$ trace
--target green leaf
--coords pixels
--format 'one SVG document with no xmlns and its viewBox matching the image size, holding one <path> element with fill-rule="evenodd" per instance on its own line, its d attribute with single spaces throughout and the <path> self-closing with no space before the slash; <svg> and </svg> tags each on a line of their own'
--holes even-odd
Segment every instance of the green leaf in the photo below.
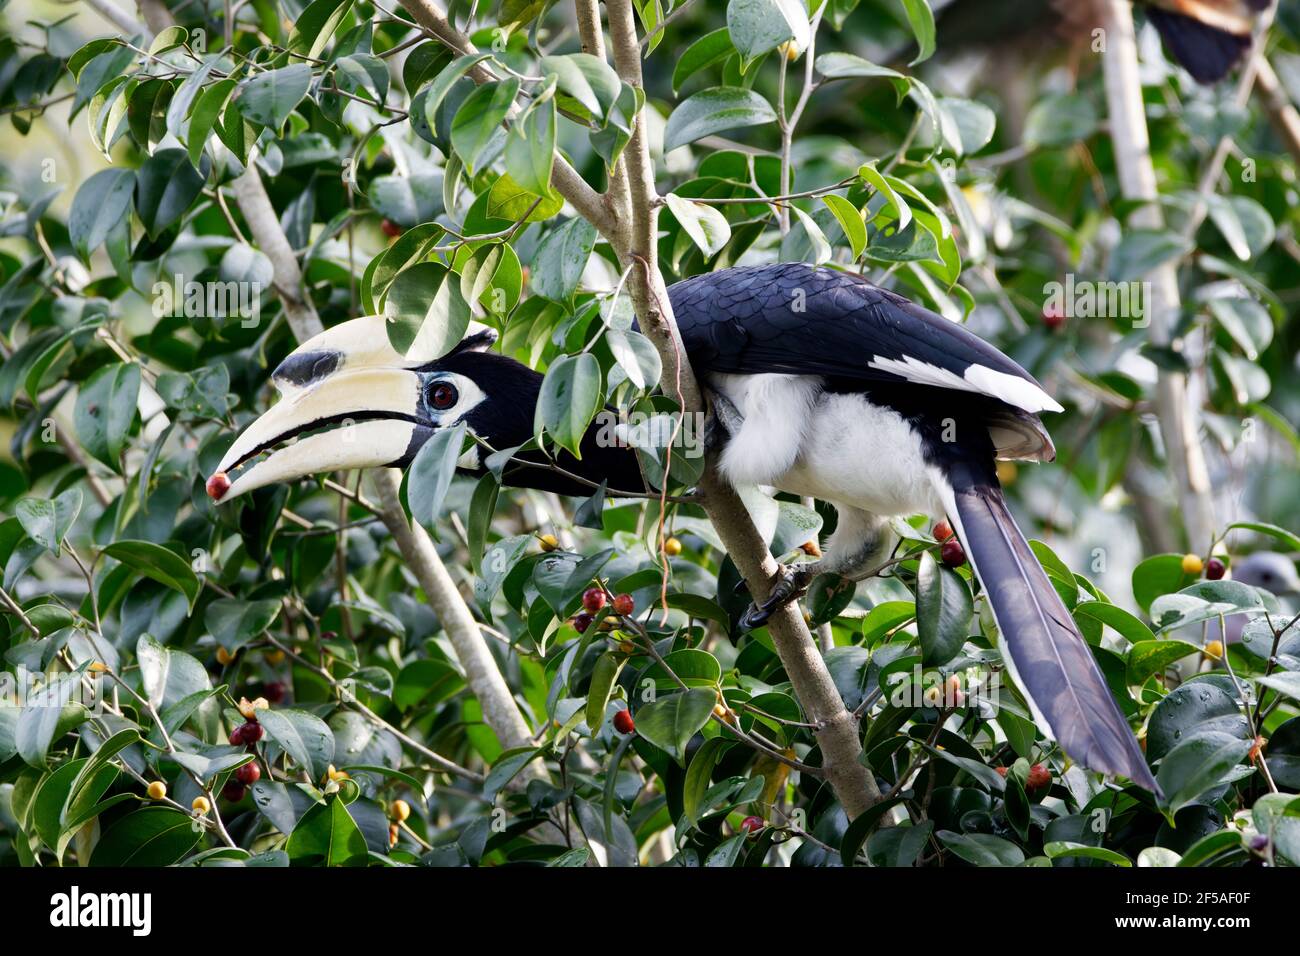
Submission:
<svg viewBox="0 0 1300 956">
<path fill-rule="evenodd" d="M 268 737 L 276 742 L 300 768 L 307 770 L 313 780 L 324 778 L 328 767 L 335 757 L 335 739 L 330 727 L 318 717 L 306 711 L 288 708 L 258 711 L 258 718 Z"/>
<path fill-rule="evenodd" d="M 777 118 L 775 111 L 765 98 L 754 91 L 737 87 L 717 87 L 696 93 L 678 105 L 668 119 L 664 132 L 664 151 L 668 152 L 704 137 L 728 130 L 774 122 Z"/>
<path fill-rule="evenodd" d="M 1093 859 L 1123 867 L 1132 867 L 1134 863 L 1130 859 L 1119 852 L 1102 847 L 1088 845 L 1067 841 L 1053 841 L 1044 844 L 1044 852 L 1050 859 L 1067 858 L 1078 858 Z"/>
<path fill-rule="evenodd" d="M 131 427 L 136 416 L 141 379 L 140 366 L 135 363 L 115 363 L 104 367 L 93 373 L 79 389 L 74 410 L 74 424 L 82 446 L 93 456 L 116 470 L 120 467 L 119 457 L 125 448 Z"/>
<path fill-rule="evenodd" d="M 225 107 L 237 87 L 236 81 L 232 79 L 223 79 L 204 90 L 197 101 L 191 116 L 187 136 L 188 154 L 190 161 L 196 168 L 200 165 L 206 143 Z"/>
<path fill-rule="evenodd" d="M 459 279 L 444 266 L 435 262 L 420 262 L 398 273 L 388 290 L 384 311 L 389 320 L 386 324 L 390 344 L 402 355 L 413 360 L 432 361 L 444 355 L 462 340 L 470 322 L 471 310 L 461 293 Z"/>
<path fill-rule="evenodd" d="M 103 549 L 103 553 L 149 578 L 185 595 L 192 609 L 201 589 L 201 584 L 189 563 L 168 549 L 148 541 L 122 540 L 114 542 Z"/>
<path fill-rule="evenodd" d="M 1182 741 L 1165 755 L 1160 765 L 1156 780 L 1167 797 L 1166 812 L 1171 817 L 1183 807 L 1195 802 L 1200 795 L 1220 784 L 1233 768 L 1245 758 L 1251 746 L 1249 742 L 1224 733 L 1210 732 Z"/>
<path fill-rule="evenodd" d="M 541 749 L 532 747 L 523 747 L 502 752 L 493 763 L 492 767 L 485 780 L 483 787 L 485 795 L 493 796 L 510 783 L 525 766 L 540 755 Z"/>
<path fill-rule="evenodd" d="M 593 250 L 597 236 L 596 228 L 583 219 L 574 217 L 547 233 L 541 242 L 534 257 L 531 284 L 534 292 L 557 303 L 566 304 L 572 297 Z"/>
<path fill-rule="evenodd" d="M 723 60 L 735 50 L 728 31 L 725 27 L 713 31 L 693 41 L 678 57 L 673 70 L 672 83 L 673 92 L 675 95 L 689 78 L 704 69 Z"/>
<path fill-rule="evenodd" d="M 603 59 L 587 53 L 545 56 L 541 59 L 539 66 L 544 75 L 554 75 L 560 92 L 573 100 L 596 119 L 603 122 L 608 112 L 618 99 L 622 85 L 617 74 Z"/>
<path fill-rule="evenodd" d="M 581 457 L 580 445 L 590 422 L 601 407 L 603 400 L 602 377 L 599 363 L 593 355 L 585 352 L 575 356 L 560 356 L 548 369 L 542 384 L 538 401 L 538 415 L 548 434 L 561 446 L 577 457 Z"/>
<path fill-rule="evenodd" d="M 1300 799 L 1291 794 L 1279 793 L 1271 793 L 1261 796 L 1251 809 L 1252 821 L 1257 831 L 1268 838 L 1277 851 L 1294 865 L 1300 865 Z"/>
<path fill-rule="evenodd" d="M 598 732 L 603 724 L 612 689 L 626 660 L 625 655 L 606 652 L 598 659 L 592 671 L 585 710 L 585 720 L 592 734 Z"/>
<path fill-rule="evenodd" d="M 1247 530 L 1272 537 L 1280 542 L 1289 550 L 1300 551 L 1300 537 L 1278 526 L 1262 522 L 1236 522 L 1228 525 L 1228 530 Z"/>
<path fill-rule="evenodd" d="M 741 72 L 745 72 L 749 63 L 787 41 L 792 41 L 801 52 L 809 45 L 810 34 L 808 14 L 801 0 L 729 0 L 726 11 L 727 26 L 732 42 L 742 58 Z"/>
<path fill-rule="evenodd" d="M 979 833 L 960 834 L 951 831 L 941 830 L 935 835 L 959 857 L 976 866 L 1017 866 L 1024 862 L 1024 854 L 1020 847 L 1004 839 L 987 834 Z"/>
<path fill-rule="evenodd" d="M 507 172 L 520 187 L 542 197 L 549 195 L 551 191 L 550 181 L 557 136 L 557 112 L 554 98 L 533 105 L 523 117 L 512 125 L 507 138 L 505 150 L 505 163 Z"/>
<path fill-rule="evenodd" d="M 53 678 L 48 684 L 28 694 L 14 725 L 14 748 L 23 761 L 34 767 L 43 768 L 50 745 L 85 720 L 88 711 L 79 703 L 69 703 L 79 683 L 79 674 Z"/>
<path fill-rule="evenodd" d="M 965 581 L 953 571 L 939 564 L 929 551 L 921 556 L 917 576 L 917 618 L 918 634 L 923 653 L 923 663 L 927 666 L 938 666 L 946 663 L 957 655 L 969 634 L 973 616 L 973 601 Z"/>
<path fill-rule="evenodd" d="M 61 493 L 54 500 L 30 497 L 21 498 L 14 506 L 14 513 L 26 533 L 32 540 L 57 556 L 60 554 L 63 541 L 80 512 L 83 498 L 80 488 L 74 486 Z"/>
<path fill-rule="evenodd" d="M 152 806 L 137 810 L 119 819 L 110 825 L 96 845 L 89 864 L 98 867 L 162 867 L 174 864 L 189 854 L 202 838 L 203 830 L 197 826 L 188 814 L 166 806 Z"/>
<path fill-rule="evenodd" d="M 243 116 L 278 133 L 290 115 L 307 94 L 312 82 L 312 68 L 306 64 L 296 64 L 260 73 L 242 82 L 235 103 Z"/>
<path fill-rule="evenodd" d="M 936 50 L 936 27 L 933 13 L 927 0 L 901 0 L 910 28 L 917 41 L 919 49 L 917 57 L 911 62 L 913 66 L 930 58 Z"/>
<path fill-rule="evenodd" d="M 1177 591 L 1192 580 L 1191 576 L 1185 574 L 1182 569 L 1183 556 L 1176 554 L 1162 554 L 1145 559 L 1135 567 L 1131 577 L 1134 597 L 1140 607 L 1147 611 L 1157 597 Z"/>
<path fill-rule="evenodd" d="M 845 198 L 836 194 L 829 194 L 823 197 L 823 201 L 835 217 L 850 244 L 852 257 L 855 261 L 862 255 L 867 243 L 867 230 L 861 211 Z"/>
<path fill-rule="evenodd" d="M 520 81 L 513 77 L 503 81 L 485 84 L 475 89 L 460 106 L 453 120 L 451 131 L 451 144 L 472 175 L 498 155 L 506 134 L 501 125 L 508 114 L 519 91 Z"/>
<path fill-rule="evenodd" d="M 313 0 L 296 19 L 288 43 L 289 49 L 309 59 L 316 59 L 328 44 L 343 18 L 352 7 L 352 0 Z"/>
<path fill-rule="evenodd" d="M 1209 306 L 1211 313 L 1236 344 L 1241 347 L 1247 358 L 1255 361 L 1272 341 L 1274 329 L 1272 319 L 1267 309 L 1255 300 L 1246 298 L 1217 298 L 1210 301 Z"/>
<path fill-rule="evenodd" d="M 103 244 L 111 230 L 120 223 L 130 210 L 136 182 L 136 175 L 131 169 L 109 168 L 96 173 L 84 181 L 78 188 L 69 213 L 68 222 L 69 236 L 76 251 L 83 260 Z"/>
<path fill-rule="evenodd" d="M 686 819 L 691 826 L 697 825 L 701 814 L 708 809 L 703 801 L 710 788 L 713 770 L 732 744 L 720 737 L 715 737 L 705 741 L 692 758 L 686 773 L 682 794 L 683 809 Z"/>
<path fill-rule="evenodd" d="M 711 206 L 681 198 L 672 192 L 664 196 L 668 207 L 683 229 L 705 256 L 710 258 L 718 253 L 731 238 L 731 230 L 729 222 L 721 212 Z"/>
<path fill-rule="evenodd" d="M 491 53 L 477 53 L 459 57 L 444 68 L 430 85 L 425 93 L 423 104 L 427 124 L 433 134 L 437 135 L 436 113 L 452 87 L 472 69 L 491 57 Z"/>
<path fill-rule="evenodd" d="M 140 672 L 142 694 L 157 708 L 164 708 L 211 688 L 211 683 L 203 666 L 192 656 L 182 651 L 165 647 L 148 634 L 142 634 L 136 643 L 136 657 Z"/>
<path fill-rule="evenodd" d="M 616 361 L 633 385 L 640 389 L 653 389 L 658 383 L 663 369 L 658 351 L 648 338 L 636 331 L 611 328 L 605 332 L 605 341 Z"/>
<path fill-rule="evenodd" d="M 1153 674 L 1162 673 L 1175 662 L 1193 654 L 1199 653 L 1200 648 L 1187 642 L 1176 640 L 1150 640 L 1138 641 L 1132 645 L 1127 656 L 1127 670 L 1129 684 L 1139 684 Z"/>
<path fill-rule="evenodd" d="M 463 421 L 451 428 L 437 429 L 418 451 L 409 469 L 406 486 L 409 505 L 413 517 L 427 528 L 433 529 L 442 515 L 442 505 L 453 478 L 466 436 L 467 426 Z"/>
<path fill-rule="evenodd" d="M 325 804 L 315 804 L 298 821 L 284 847 L 294 863 L 329 866 L 365 866 L 368 851 L 364 836 L 340 795 L 336 795 Z"/>
<path fill-rule="evenodd" d="M 205 610 L 205 625 L 219 645 L 233 653 L 266 631 L 278 616 L 281 604 L 278 600 L 270 599 L 251 601 L 221 598 L 212 602 Z"/>
<path fill-rule="evenodd" d="M 717 698 L 714 689 L 697 688 L 662 697 L 641 707 L 635 715 L 638 733 L 648 741 L 673 756 L 679 763 L 683 763 L 687 743 L 708 722 Z"/>
<path fill-rule="evenodd" d="M 1086 620 L 1096 621 L 1112 628 L 1133 645 L 1154 640 L 1154 635 L 1144 622 L 1119 606 L 1100 601 L 1084 601 L 1075 606 L 1072 613 L 1081 624 Z"/>
<path fill-rule="evenodd" d="M 859 167 L 858 174 L 861 179 L 879 192 L 886 203 L 894 212 L 897 222 L 897 229 L 900 233 L 907 228 L 912 219 L 912 213 L 909 205 L 894 189 L 888 180 L 878 171 L 873 163 L 865 163 Z"/>
<path fill-rule="evenodd" d="M 135 209 L 149 236 L 155 238 L 180 220 L 191 208 L 201 191 L 205 181 L 205 173 L 191 163 L 186 150 L 178 148 L 165 148 L 157 151 L 145 161 L 136 174 Z"/>
<path fill-rule="evenodd" d="M 815 69 L 829 80 L 852 78 L 883 78 L 891 81 L 900 97 L 905 94 L 910 84 L 910 79 L 897 71 L 872 63 L 858 56 L 847 53 L 836 52 L 819 55 L 815 61 Z"/>
</svg>

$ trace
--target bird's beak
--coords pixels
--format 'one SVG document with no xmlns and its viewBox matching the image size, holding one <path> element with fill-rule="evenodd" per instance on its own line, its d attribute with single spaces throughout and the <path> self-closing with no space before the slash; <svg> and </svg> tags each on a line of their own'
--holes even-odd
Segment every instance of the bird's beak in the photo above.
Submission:
<svg viewBox="0 0 1300 956">
<path fill-rule="evenodd" d="M 282 398 L 238 436 L 207 483 L 208 493 L 218 504 L 266 485 L 339 470 L 406 465 L 433 431 L 423 398 L 420 370 L 442 356 L 398 353 L 389 345 L 383 316 L 371 316 L 344 322 L 307 341 L 287 357 L 271 376 Z M 465 339 L 453 351 L 488 347 L 496 337 L 492 329 L 474 323 Z"/>
</svg>

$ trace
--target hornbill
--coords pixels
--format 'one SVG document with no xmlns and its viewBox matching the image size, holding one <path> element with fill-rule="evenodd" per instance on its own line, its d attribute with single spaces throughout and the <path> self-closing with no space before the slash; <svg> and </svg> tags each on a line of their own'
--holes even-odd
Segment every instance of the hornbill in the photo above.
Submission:
<svg viewBox="0 0 1300 956">
<path fill-rule="evenodd" d="M 1200 83 L 1211 84 L 1223 78 L 1240 60 L 1251 44 L 1255 17 L 1269 7 L 1274 0 L 1149 0 L 1144 4 L 1148 18 L 1161 35 L 1172 56 Z"/>
<path fill-rule="evenodd" d="M 893 548 L 890 516 L 946 513 L 975 568 L 1004 641 L 1003 656 L 1042 729 L 1085 767 L 1125 776 L 1156 792 L 1153 776 L 1080 630 L 1010 515 L 996 476 L 995 458 L 1052 460 L 1055 450 L 1038 414 L 1063 409 L 1021 366 L 964 328 L 852 274 L 798 263 L 726 269 L 685 279 L 668 292 L 692 371 L 709 392 L 714 411 L 712 448 L 723 476 L 735 486 L 763 485 L 833 503 L 839 520 L 822 561 L 782 569 L 770 601 L 751 609 L 749 624 L 760 624 L 776 606 L 795 598 L 816 572 L 850 575 L 881 565 Z M 344 322 L 301 346 L 272 373 L 283 399 L 239 435 L 208 484 L 213 498 L 221 502 L 260 486 L 339 468 L 407 465 L 434 429 L 461 423 L 495 449 L 517 447 L 532 437 L 541 374 L 487 350 L 494 334 L 478 329 L 447 356 L 400 356 L 389 347 L 381 316 Z M 594 440 L 592 428 L 577 460 L 561 455 L 564 470 L 621 490 L 643 489 L 634 451 Z M 590 494 L 563 476 L 523 459 L 503 476 L 510 484 Z M 473 448 L 460 463 L 471 472 L 483 469 Z"/>
</svg>

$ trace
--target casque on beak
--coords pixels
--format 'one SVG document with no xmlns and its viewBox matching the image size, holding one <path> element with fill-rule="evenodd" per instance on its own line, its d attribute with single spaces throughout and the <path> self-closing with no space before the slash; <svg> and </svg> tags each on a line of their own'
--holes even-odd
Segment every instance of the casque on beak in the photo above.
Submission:
<svg viewBox="0 0 1300 956">
<path fill-rule="evenodd" d="M 208 493 L 218 504 L 263 486 L 320 473 L 356 468 L 406 465 L 437 426 L 424 397 L 424 372 L 442 356 L 422 353 L 419 341 L 403 356 L 389 345 L 384 315 L 359 318 L 340 324 L 303 343 L 277 367 L 271 376 L 281 400 L 239 434 L 206 484 Z M 496 333 L 487 326 L 472 322 L 465 338 L 451 352 L 486 349 L 495 341 Z"/>
</svg>

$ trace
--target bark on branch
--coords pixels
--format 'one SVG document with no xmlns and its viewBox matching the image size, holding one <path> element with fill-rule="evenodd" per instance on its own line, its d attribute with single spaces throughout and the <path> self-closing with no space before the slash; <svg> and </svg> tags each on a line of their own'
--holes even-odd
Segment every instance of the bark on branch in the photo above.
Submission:
<svg viewBox="0 0 1300 956">
<path fill-rule="evenodd" d="M 1102 57 L 1111 133 L 1118 176 L 1123 197 L 1145 202 L 1130 218 L 1129 223 L 1136 228 L 1164 229 L 1164 221 L 1151 154 L 1139 73 L 1133 17 L 1130 0 L 1104 0 L 1107 50 Z M 1189 545 L 1194 552 L 1208 549 L 1213 539 L 1215 522 L 1210 483 L 1199 435 L 1199 415 L 1189 398 L 1187 377 L 1183 373 L 1162 368 L 1157 373 L 1156 408 L 1167 457 L 1177 489 Z M 1147 305 L 1151 341 L 1160 346 L 1169 344 L 1180 304 L 1176 262 L 1168 261 L 1147 276 L 1152 292 Z"/>
<path fill-rule="evenodd" d="M 642 329 L 658 349 L 663 363 L 662 387 L 667 395 L 678 400 L 685 414 L 704 412 L 705 400 L 687 362 L 658 263 L 657 248 L 657 195 L 643 114 L 639 116 L 624 156 L 628 174 L 632 216 L 619 221 L 609 238 L 620 258 L 632 267 L 627 283 Z M 880 799 L 874 777 L 862 763 L 857 719 L 847 710 L 796 604 L 791 603 L 770 618 L 768 629 L 799 701 L 814 725 L 827 779 L 850 818 L 857 817 Z M 705 507 L 727 550 L 748 583 L 755 598 L 765 598 L 778 566 L 735 491 L 709 466 L 701 482 Z M 608 0 L 609 30 L 616 68 L 623 82 L 642 88 L 641 52 L 630 0 Z"/>
</svg>

